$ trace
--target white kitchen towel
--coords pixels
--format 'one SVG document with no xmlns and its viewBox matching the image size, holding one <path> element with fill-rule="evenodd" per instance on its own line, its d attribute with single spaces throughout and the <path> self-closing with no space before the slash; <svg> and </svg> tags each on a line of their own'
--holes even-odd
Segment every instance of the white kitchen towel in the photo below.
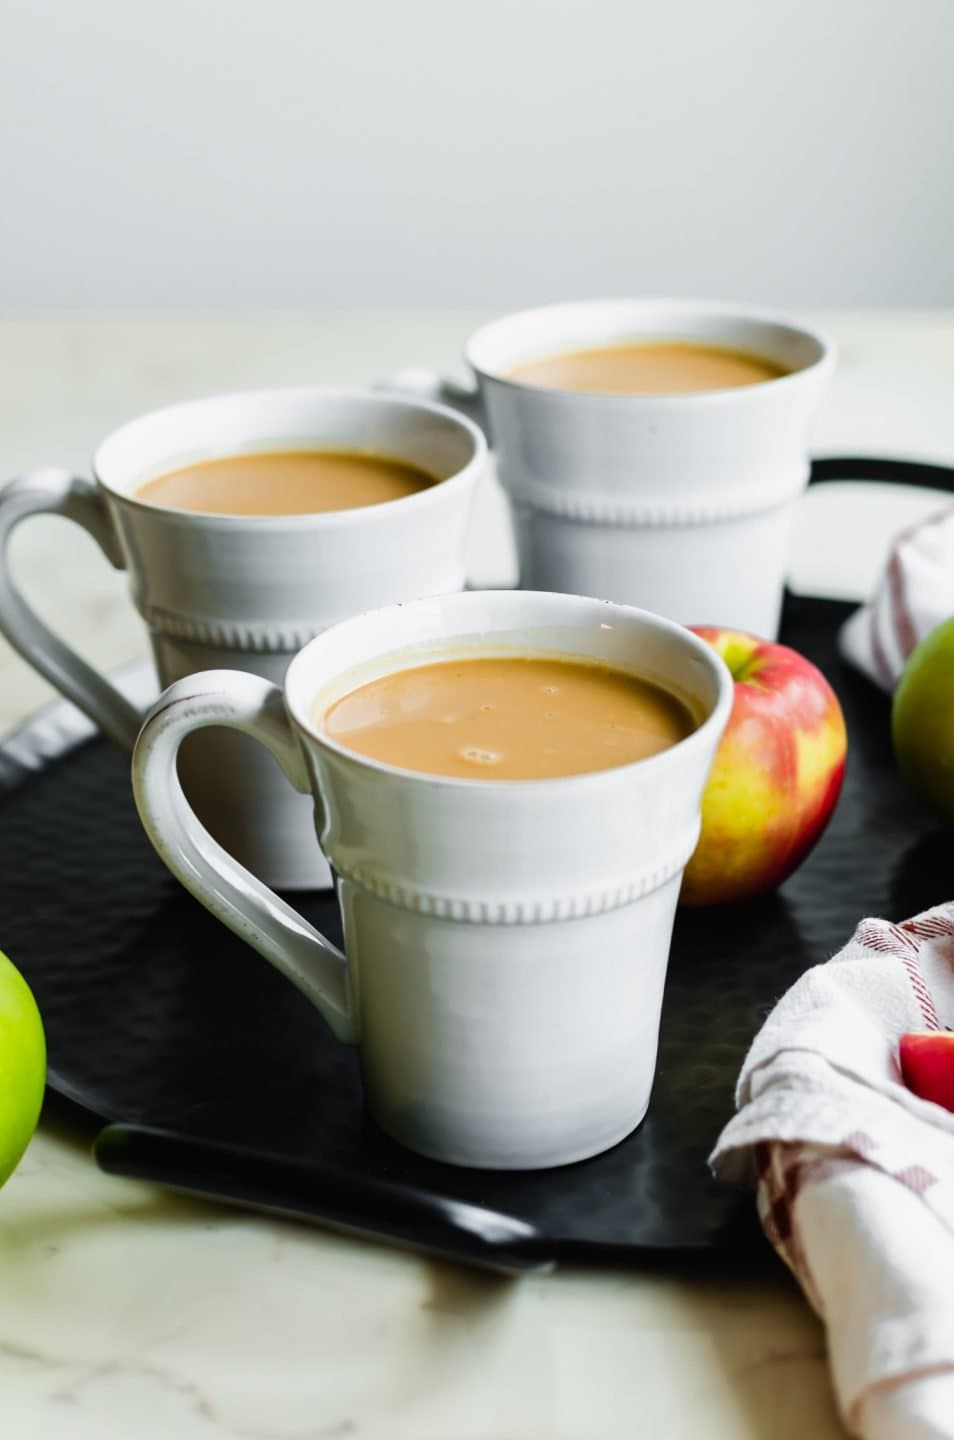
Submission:
<svg viewBox="0 0 954 1440">
<path fill-rule="evenodd" d="M 759 1214 L 768 1238 L 793 1271 L 827 1328 L 832 1374 L 839 1406 L 848 1428 L 871 1440 L 954 1440 L 954 1115 L 912 1094 L 901 1081 L 897 1044 L 904 1031 L 954 1028 L 954 901 L 899 924 L 863 919 L 850 943 L 833 959 L 806 972 L 777 1004 L 750 1049 L 737 1085 L 737 1113 L 723 1131 L 711 1160 L 719 1178 L 756 1183 Z"/>
<path fill-rule="evenodd" d="M 948 506 L 902 533 L 892 543 L 885 569 L 872 600 L 853 614 L 843 625 L 840 636 L 841 652 L 884 690 L 893 690 L 912 650 L 936 626 L 954 614 L 954 506 Z"/>
</svg>

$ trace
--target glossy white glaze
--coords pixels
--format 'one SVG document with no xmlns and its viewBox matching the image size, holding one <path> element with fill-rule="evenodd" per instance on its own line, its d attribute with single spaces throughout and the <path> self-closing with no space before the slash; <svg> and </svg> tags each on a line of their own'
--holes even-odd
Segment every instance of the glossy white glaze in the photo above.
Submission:
<svg viewBox="0 0 954 1440">
<path fill-rule="evenodd" d="M 489 591 L 438 597 L 370 612 L 331 628 L 304 648 L 288 667 L 283 694 L 257 677 L 224 670 L 195 675 L 170 687 L 147 718 L 133 757 L 133 786 L 143 825 L 166 864 L 203 904 L 277 966 L 315 1002 L 339 1038 L 359 1044 L 368 1105 L 380 1124 L 405 1145 L 441 1160 L 486 1168 L 537 1168 L 575 1161 L 615 1143 L 638 1124 L 649 1102 L 670 936 L 681 874 L 697 840 L 702 789 L 732 701 L 730 672 L 708 646 L 674 623 L 627 607 L 564 595 Z M 404 663 L 503 648 L 596 658 L 640 671 L 685 695 L 702 722 L 691 736 L 658 755 L 617 769 L 553 780 L 506 782 L 427 776 L 380 764 L 338 746 L 313 725 L 314 697 L 332 698 L 364 675 Z M 217 845 L 194 818 L 175 773 L 179 743 L 198 729 L 226 725 L 261 740 L 298 790 L 312 790 L 320 844 L 338 879 L 347 959 Z M 230 778 L 233 790 L 245 783 L 241 770 Z"/>
<path fill-rule="evenodd" d="M 527 588 L 591 594 L 653 610 L 682 622 L 729 625 L 773 638 L 777 632 L 791 510 L 807 481 L 810 425 L 833 364 L 833 348 L 824 335 L 775 316 L 706 301 L 633 299 L 555 305 L 513 314 L 477 330 L 465 348 L 480 391 L 470 393 L 424 372 L 400 372 L 390 384 L 455 405 L 483 419 L 497 454 L 498 476 L 510 500 L 522 583 Z M 545 355 L 642 338 L 680 337 L 750 350 L 791 369 L 791 374 L 766 383 L 709 393 L 659 396 L 579 394 L 529 386 L 507 378 L 515 366 Z"/>
<path fill-rule="evenodd" d="M 304 388 L 236 393 L 169 407 L 129 422 L 100 444 L 93 461 L 96 485 L 62 471 L 30 472 L 0 492 L 0 557 L 13 530 L 23 519 L 43 511 L 63 514 L 89 529 L 114 565 L 128 570 L 132 600 L 147 626 L 162 685 L 196 671 L 230 665 L 280 684 L 289 659 L 308 639 L 343 617 L 378 604 L 460 589 L 465 582 L 464 546 L 474 492 L 485 458 L 484 438 L 474 425 L 451 411 L 359 390 Z M 407 459 L 439 477 L 442 483 L 402 500 L 350 511 L 285 517 L 239 517 L 193 514 L 144 504 L 133 493 L 142 480 L 183 463 L 236 451 L 298 445 L 373 451 Z M 270 760 L 241 737 L 215 735 L 194 741 L 183 754 L 183 777 L 191 798 L 206 824 L 245 864 L 273 885 L 297 889 L 331 884 L 327 866 L 311 842 L 311 807 L 284 784 Z M 106 681 L 59 641 L 25 604 L 0 558 L 0 630 L 33 665 L 125 748 L 131 749 L 142 718 Z M 237 769 L 247 776 L 239 792 L 229 782 Z"/>
</svg>

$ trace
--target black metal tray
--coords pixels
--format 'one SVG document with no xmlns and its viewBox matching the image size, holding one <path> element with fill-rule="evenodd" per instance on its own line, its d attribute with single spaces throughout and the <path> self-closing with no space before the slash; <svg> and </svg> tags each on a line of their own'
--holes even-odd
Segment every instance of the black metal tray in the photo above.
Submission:
<svg viewBox="0 0 954 1440">
<path fill-rule="evenodd" d="M 663 1017 L 659 1067 L 649 1114 L 638 1132 L 601 1157 L 556 1170 L 513 1174 L 470 1171 L 422 1160 L 383 1137 L 363 1112 L 355 1053 L 336 1043 L 306 999 L 209 916 L 167 874 L 138 827 L 124 759 L 62 704 L 29 723 L 0 752 L 0 942 L 33 986 L 48 1030 L 49 1086 L 107 1126 L 95 1144 L 103 1168 L 242 1203 L 310 1218 L 510 1270 L 545 1266 L 562 1259 L 647 1257 L 649 1253 L 746 1247 L 756 1236 L 751 1201 L 713 1183 L 705 1159 L 732 1106 L 733 1085 L 748 1043 L 773 1002 L 806 967 L 828 957 L 865 913 L 901 917 L 949 897 L 951 838 L 900 786 L 890 750 L 887 700 L 839 659 L 835 632 L 852 607 L 839 602 L 788 596 L 781 638 L 814 660 L 830 678 L 845 709 L 851 745 L 845 787 L 836 816 L 817 851 L 777 895 L 734 907 L 678 915 Z M 844 460 L 816 466 L 816 479 L 859 475 L 951 487 L 951 472 Z M 329 894 L 293 898 L 323 931 L 341 940 L 336 904 Z"/>
</svg>

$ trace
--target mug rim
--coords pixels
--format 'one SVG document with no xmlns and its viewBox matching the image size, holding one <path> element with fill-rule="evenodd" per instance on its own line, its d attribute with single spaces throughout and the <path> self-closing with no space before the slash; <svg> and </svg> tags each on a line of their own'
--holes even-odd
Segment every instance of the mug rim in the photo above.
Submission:
<svg viewBox="0 0 954 1440">
<path fill-rule="evenodd" d="M 113 499 L 133 509 L 187 524 L 200 522 L 225 528 L 252 525 L 274 531 L 318 523 L 330 527 L 359 523 L 359 517 L 414 505 L 422 509 L 449 485 L 460 489 L 485 462 L 488 448 L 484 434 L 474 422 L 450 406 L 413 397 L 379 391 L 367 386 L 308 385 L 300 386 L 268 386 L 206 394 L 140 413 L 116 427 L 98 443 L 92 455 L 91 470 L 95 483 Z M 367 401 L 373 409 L 387 408 L 435 415 L 469 436 L 473 450 L 465 463 L 449 475 L 409 495 L 368 505 L 329 511 L 311 511 L 261 515 L 206 512 L 156 504 L 119 488 L 102 476 L 103 451 L 143 423 L 172 418 L 176 413 L 215 403 L 236 403 L 253 400 L 289 401 L 311 399 Z M 218 460 L 243 451 L 226 450 L 206 458 Z"/>
<path fill-rule="evenodd" d="M 706 745 L 714 728 L 721 732 L 729 718 L 734 696 L 734 682 L 728 667 L 716 651 L 687 627 L 645 609 L 592 597 L 563 592 L 510 589 L 486 589 L 431 596 L 374 608 L 341 620 L 309 641 L 291 660 L 281 687 L 287 713 L 298 731 L 332 755 L 371 773 L 442 789 L 446 788 L 498 796 L 571 790 L 590 783 L 609 785 L 638 768 L 678 763 L 670 757 L 685 756 L 687 746 L 697 749 Z M 409 611 L 439 603 L 466 610 L 480 601 L 481 597 L 508 598 L 540 608 L 549 605 L 597 607 L 626 621 L 638 620 L 662 631 L 703 659 L 717 683 L 716 699 L 710 711 L 689 735 L 656 753 L 624 764 L 562 776 L 504 779 L 458 777 L 413 770 L 360 754 L 323 733 L 293 702 L 291 691 L 299 686 L 298 671 L 308 666 L 311 655 L 341 629 L 371 627 L 383 617 L 399 611 Z M 405 655 L 413 646 L 413 638 L 404 647 L 383 654 Z M 507 635 L 511 630 L 488 631 L 488 638 Z M 510 629 L 520 629 L 520 622 L 515 619 Z M 456 638 L 453 632 L 446 637 L 448 645 Z M 390 674 L 408 667 L 398 664 Z"/>
<path fill-rule="evenodd" d="M 807 376 L 832 369 L 837 351 L 832 335 L 819 327 L 808 325 L 788 313 L 735 302 L 670 296 L 635 295 L 552 302 L 502 314 L 482 325 L 468 337 L 464 350 L 465 359 L 479 378 L 518 393 L 552 397 L 557 403 L 592 403 L 617 406 L 647 407 L 651 405 L 726 403 L 744 403 L 745 395 L 763 395 L 768 387 L 791 386 Z M 697 391 L 638 393 L 563 389 L 521 381 L 479 361 L 478 351 L 511 327 L 517 327 L 545 315 L 583 316 L 586 312 L 615 308 L 622 312 L 644 309 L 692 319 L 710 319 L 767 326 L 787 333 L 793 338 L 813 343 L 818 351 L 812 361 L 793 370 L 752 384 Z M 576 342 L 566 341 L 567 349 L 588 344 L 585 338 Z M 550 354 L 561 353 L 558 346 Z"/>
</svg>

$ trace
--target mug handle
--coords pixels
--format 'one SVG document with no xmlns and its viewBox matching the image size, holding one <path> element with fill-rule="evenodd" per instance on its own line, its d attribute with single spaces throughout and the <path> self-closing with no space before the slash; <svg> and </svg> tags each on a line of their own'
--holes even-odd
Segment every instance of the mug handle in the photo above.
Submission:
<svg viewBox="0 0 954 1440">
<path fill-rule="evenodd" d="M 413 399 L 442 404 L 459 411 L 475 423 L 489 436 L 488 422 L 484 405 L 478 388 L 459 384 L 440 376 L 438 372 L 423 368 L 403 368 L 375 383 L 374 389 L 388 393 L 395 393 Z"/>
<path fill-rule="evenodd" d="M 345 955 L 284 901 L 228 854 L 201 824 L 187 801 L 178 777 L 176 761 L 180 743 L 191 732 L 209 726 L 225 726 L 247 734 L 267 747 L 296 791 L 309 794 L 311 787 L 302 748 L 289 720 L 280 689 L 259 677 L 238 671 L 200 671 L 170 685 L 146 716 L 132 756 L 132 782 L 136 805 L 147 836 L 169 870 L 206 909 L 265 958 L 313 1002 L 339 1041 L 356 1043 L 357 1034 Z"/>
<path fill-rule="evenodd" d="M 99 489 L 92 482 L 52 468 L 29 472 L 13 480 L 0 491 L 0 632 L 30 665 L 93 720 L 120 748 L 131 751 L 142 720 L 139 711 L 111 684 L 49 630 L 24 599 L 11 574 L 8 555 L 9 540 L 15 528 L 25 519 L 43 513 L 64 516 L 83 527 L 94 538 L 114 569 L 125 569 L 125 560 L 108 509 Z"/>
</svg>

